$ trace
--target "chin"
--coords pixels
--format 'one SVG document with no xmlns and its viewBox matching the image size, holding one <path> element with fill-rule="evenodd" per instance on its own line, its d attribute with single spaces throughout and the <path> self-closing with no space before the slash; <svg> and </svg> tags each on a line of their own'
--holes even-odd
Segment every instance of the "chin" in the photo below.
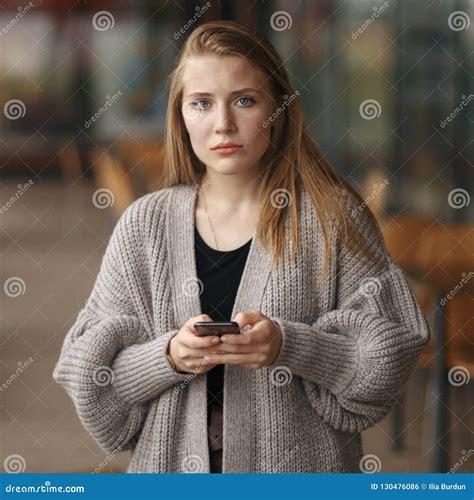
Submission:
<svg viewBox="0 0 474 500">
<path fill-rule="evenodd" d="M 242 162 L 236 161 L 227 161 L 231 159 L 227 159 L 216 165 L 211 165 L 209 168 L 217 173 L 228 174 L 232 174 L 237 173 L 242 171 Z"/>
</svg>

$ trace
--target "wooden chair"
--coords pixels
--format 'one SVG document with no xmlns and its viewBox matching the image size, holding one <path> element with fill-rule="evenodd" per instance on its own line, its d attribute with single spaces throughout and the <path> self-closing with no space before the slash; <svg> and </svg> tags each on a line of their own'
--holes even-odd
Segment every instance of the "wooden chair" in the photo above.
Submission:
<svg viewBox="0 0 474 500">
<path fill-rule="evenodd" d="M 96 186 L 100 189 L 106 189 L 112 194 L 112 198 L 108 204 L 114 217 L 118 219 L 129 205 L 135 200 L 135 193 L 130 179 L 126 172 L 119 163 L 112 158 L 109 153 L 100 149 L 92 152 L 91 157 Z"/>
<path fill-rule="evenodd" d="M 136 192 L 141 195 L 158 189 L 161 183 L 163 173 L 164 157 L 164 145 L 161 141 L 124 138 L 117 142 L 116 151 L 116 156 L 124 166 L 132 181 L 135 187 Z"/>
<path fill-rule="evenodd" d="M 472 333 L 470 313 L 472 309 L 472 301 L 469 295 L 474 286 L 474 276 L 467 278 L 473 266 L 474 231 L 472 227 L 467 225 L 443 225 L 433 218 L 425 217 L 401 216 L 384 225 L 383 232 L 386 245 L 393 258 L 406 272 L 413 283 L 419 282 L 417 286 L 412 286 L 425 313 L 434 313 L 434 329 L 431 341 L 420 357 L 418 365 L 424 367 L 433 365 L 432 379 L 428 387 L 430 406 L 434 407 L 431 430 L 434 451 L 433 468 L 435 472 L 446 472 L 448 467 L 448 434 L 447 430 L 448 412 L 448 398 L 451 387 L 448 381 L 449 370 L 460 367 L 472 376 L 474 375 L 474 338 Z M 399 449 L 403 446 L 401 426 L 402 418 L 400 405 L 396 405 L 393 424 L 394 446 Z"/>
<path fill-rule="evenodd" d="M 75 142 L 73 141 L 58 151 L 57 158 L 58 164 L 64 181 L 68 184 L 72 184 L 82 179 L 82 166 L 78 148 Z"/>
</svg>

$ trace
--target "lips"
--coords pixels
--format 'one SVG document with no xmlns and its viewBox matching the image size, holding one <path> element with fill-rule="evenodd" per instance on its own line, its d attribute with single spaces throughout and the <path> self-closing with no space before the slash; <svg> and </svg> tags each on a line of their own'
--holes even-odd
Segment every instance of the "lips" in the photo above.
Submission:
<svg viewBox="0 0 474 500">
<path fill-rule="evenodd" d="M 240 146 L 231 146 L 229 147 L 221 147 L 214 149 L 214 152 L 218 155 L 233 155 L 237 153 L 241 148 Z"/>
<path fill-rule="evenodd" d="M 211 149 L 214 149 L 212 150 L 225 149 L 230 149 L 243 147 L 241 145 L 233 143 L 222 143 L 224 144 L 219 144 Z"/>
</svg>

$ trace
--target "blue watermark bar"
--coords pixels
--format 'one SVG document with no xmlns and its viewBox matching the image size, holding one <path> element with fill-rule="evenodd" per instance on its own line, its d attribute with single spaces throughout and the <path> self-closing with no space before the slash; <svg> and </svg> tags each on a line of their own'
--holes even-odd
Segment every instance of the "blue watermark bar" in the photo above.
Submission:
<svg viewBox="0 0 474 500">
<path fill-rule="evenodd" d="M 333 499 L 425 498 L 466 499 L 473 500 L 473 474 L 274 474 L 33 474 L 1 474 L 1 479 L 0 499 L 35 497 L 61 497 L 87 499 L 168 499 L 172 500 L 249 499 L 316 499 L 320 500 Z"/>
</svg>

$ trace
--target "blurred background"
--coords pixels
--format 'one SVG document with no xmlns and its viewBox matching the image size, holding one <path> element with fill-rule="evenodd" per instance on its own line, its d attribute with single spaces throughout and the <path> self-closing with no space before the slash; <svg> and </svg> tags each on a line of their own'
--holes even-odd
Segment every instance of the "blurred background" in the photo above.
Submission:
<svg viewBox="0 0 474 500">
<path fill-rule="evenodd" d="M 164 157 L 162 147 L 167 101 L 166 80 L 184 40 L 198 24 L 215 19 L 232 19 L 253 25 L 270 39 L 282 56 L 305 110 L 307 128 L 338 171 L 360 192 L 377 217 L 390 252 L 407 275 L 429 321 L 432 338 L 393 411 L 384 420 L 363 434 L 364 452 L 381 472 L 474 472 L 473 411 L 474 338 L 472 315 L 474 205 L 471 201 L 474 152 L 474 4 L 472 0 L 381 1 L 363 0 L 271 1 L 163 1 L 41 0 L 26 2 L 2 1 L 0 7 L 0 330 L 0 462 L 5 472 L 123 472 L 130 458 L 128 452 L 106 457 L 81 425 L 71 401 L 50 377 L 65 335 L 91 292 L 109 236 L 120 214 L 134 199 L 159 188 Z"/>
</svg>

